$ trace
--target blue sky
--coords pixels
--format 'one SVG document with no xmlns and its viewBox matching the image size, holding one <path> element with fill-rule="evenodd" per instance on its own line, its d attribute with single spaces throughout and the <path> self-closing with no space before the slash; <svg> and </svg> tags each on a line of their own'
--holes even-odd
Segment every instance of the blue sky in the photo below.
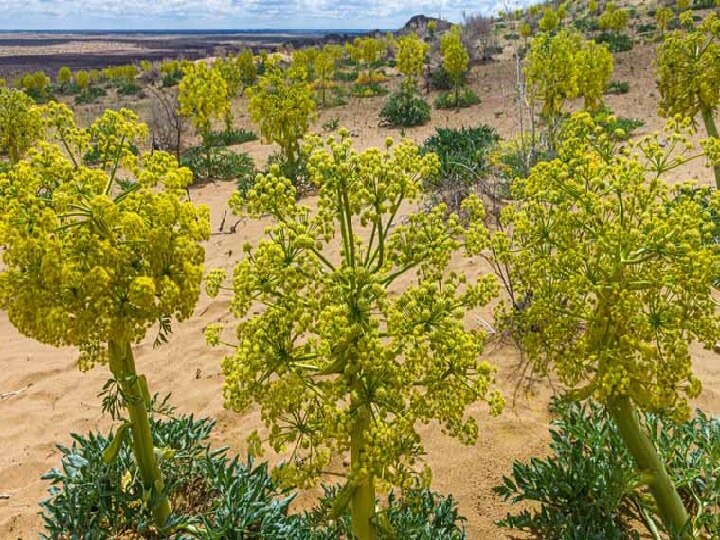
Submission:
<svg viewBox="0 0 720 540">
<path fill-rule="evenodd" d="M 452 21 L 459 21 L 462 13 L 490 13 L 508 6 L 513 7 L 519 0 L 306 0 L 0 0 L 0 29 L 127 29 L 258 28 L 397 28 L 414 14 L 441 16 Z"/>
</svg>

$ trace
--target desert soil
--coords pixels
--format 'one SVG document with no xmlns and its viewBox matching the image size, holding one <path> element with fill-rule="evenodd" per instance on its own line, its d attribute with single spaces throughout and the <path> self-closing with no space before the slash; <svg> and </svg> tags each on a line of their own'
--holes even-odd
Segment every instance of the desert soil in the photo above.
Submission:
<svg viewBox="0 0 720 540">
<path fill-rule="evenodd" d="M 39 477 L 60 462 L 57 444 L 70 445 L 70 433 L 109 429 L 111 420 L 102 416 L 97 395 L 109 375 L 103 366 L 84 374 L 77 371 L 75 350 L 50 348 L 19 335 L 4 315 L 0 313 L 0 491 L 9 498 L 0 501 L 0 539 L 35 539 L 43 526 L 36 503 L 45 497 L 48 484 Z M 439 427 L 432 424 L 421 429 L 434 475 L 434 489 L 453 494 L 467 520 L 468 539 L 509 539 L 509 533 L 494 526 L 494 521 L 504 516 L 510 508 L 493 494 L 492 489 L 511 468 L 512 460 L 547 454 L 548 402 L 553 390 L 547 381 L 538 382 L 532 395 L 520 393 L 513 400 L 518 380 L 514 372 L 520 357 L 511 346 L 490 343 L 484 356 L 498 367 L 497 384 L 509 400 L 502 416 L 491 420 L 483 406 L 475 406 L 469 411 L 479 419 L 480 437 L 476 445 L 467 447 L 441 434 Z M 229 296 L 212 299 L 202 295 L 192 318 L 176 326 L 168 344 L 153 350 L 151 339 L 135 348 L 139 371 L 147 374 L 152 392 L 173 393 L 172 402 L 180 411 L 218 419 L 212 444 L 226 445 L 243 456 L 246 435 L 261 424 L 257 410 L 242 415 L 224 410 L 221 392 L 223 379 L 219 364 L 226 351 L 206 348 L 202 330 L 212 321 L 233 322 L 228 312 Z M 473 73 L 471 84 L 483 100 L 482 104 L 460 112 L 434 111 L 431 125 L 404 131 L 407 136 L 421 142 L 438 127 L 474 126 L 483 123 L 493 125 L 504 138 L 517 134 L 513 100 L 515 65 L 509 60 L 478 67 Z M 608 105 L 619 115 L 641 118 L 647 123 L 640 134 L 661 128 L 664 122 L 656 117 L 657 97 L 652 69 L 653 49 L 649 46 L 637 46 L 633 51 L 617 56 L 615 80 L 630 81 L 630 94 L 606 97 Z M 222 267 L 230 268 L 239 260 L 242 244 L 259 240 L 265 223 L 244 221 L 235 234 L 216 234 L 234 187 L 233 183 L 203 185 L 192 190 L 192 199 L 211 208 L 213 235 L 207 243 L 207 268 Z M 380 146 L 388 135 L 398 138 L 401 130 L 378 129 L 377 113 L 385 98 L 354 100 L 348 106 L 322 111 L 316 123 L 317 131 L 327 119 L 335 117 L 354 134 L 357 147 Z M 695 404 L 711 413 L 720 414 L 720 363 L 715 352 L 693 348 L 694 368 L 704 384 L 704 392 Z M 709 184 L 711 174 L 699 161 L 675 173 L 678 178 L 696 178 Z M 242 146 L 261 165 L 273 148 L 255 141 Z M 487 270 L 479 259 L 458 261 L 457 265 L 470 274 Z M 493 320 L 490 309 L 477 313 L 470 324 Z M 239 113 L 238 123 L 248 125 L 247 114 Z M 301 497 L 299 504 L 306 504 L 312 496 Z"/>
</svg>

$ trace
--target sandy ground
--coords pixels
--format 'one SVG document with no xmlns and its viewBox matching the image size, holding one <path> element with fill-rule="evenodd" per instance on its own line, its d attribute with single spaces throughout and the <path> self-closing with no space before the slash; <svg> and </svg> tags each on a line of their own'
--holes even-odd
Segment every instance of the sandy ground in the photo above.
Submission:
<svg viewBox="0 0 720 540">
<path fill-rule="evenodd" d="M 109 428 L 109 418 L 102 418 L 97 395 L 109 374 L 103 366 L 83 375 L 77 371 L 74 350 L 49 348 L 19 335 L 0 313 L 0 490 L 10 498 L 0 501 L 0 539 L 35 539 L 42 526 L 37 504 L 45 495 L 48 484 L 40 479 L 41 474 L 58 464 L 59 453 L 55 445 L 70 443 L 69 433 Z M 489 345 L 485 356 L 499 367 L 498 384 L 508 399 L 507 408 L 499 419 L 490 419 L 481 405 L 470 408 L 480 422 L 480 438 L 476 445 L 468 448 L 441 434 L 437 426 L 422 427 L 422 433 L 434 475 L 434 489 L 456 496 L 462 514 L 468 517 L 468 539 L 502 539 L 510 536 L 492 524 L 510 509 L 490 491 L 510 469 L 513 460 L 547 453 L 547 405 L 551 390 L 548 384 L 540 383 L 531 397 L 521 394 L 512 400 L 517 381 L 513 374 L 519 354 L 508 346 Z M 260 424 L 257 410 L 241 416 L 224 410 L 221 397 L 222 377 L 220 364 L 224 351 L 205 347 L 202 329 L 212 321 L 232 321 L 228 315 L 229 297 L 210 299 L 202 295 L 193 318 L 177 326 L 168 344 L 153 350 L 151 341 L 135 348 L 139 371 L 147 374 L 152 392 L 171 393 L 179 411 L 218 418 L 213 442 L 243 454 L 245 435 Z M 406 130 L 404 134 L 421 142 L 437 127 L 473 126 L 483 122 L 494 126 L 506 138 L 517 133 L 512 99 L 514 66 L 511 62 L 499 62 L 477 69 L 471 82 L 484 103 L 458 113 L 433 110 L 433 120 L 428 126 Z M 657 99 L 652 71 L 652 49 L 641 47 L 616 59 L 616 80 L 630 80 L 631 92 L 624 96 L 608 96 L 607 103 L 620 115 L 643 118 L 648 125 L 641 132 L 660 128 L 664 121 L 655 117 Z M 322 111 L 315 126 L 335 116 L 357 136 L 357 147 L 381 145 L 387 135 L 398 137 L 401 130 L 377 129 L 377 112 L 386 98 L 353 101 L 346 107 Z M 262 235 L 263 223 L 247 221 L 233 234 L 214 234 L 207 244 L 207 268 L 230 267 L 237 261 L 244 241 L 255 241 Z M 715 353 L 694 348 L 694 366 L 706 389 L 695 404 L 712 413 L 720 413 L 720 363 Z M 193 200 L 211 207 L 213 232 L 217 232 L 228 198 L 235 187 L 231 184 L 210 184 L 193 189 Z M 242 145 L 260 165 L 273 148 L 256 142 Z M 699 162 L 676 174 L 710 181 L 710 173 Z M 479 259 L 457 264 L 470 273 L 486 271 Z M 248 120 L 241 106 L 236 120 L 243 126 Z M 491 321 L 489 309 L 477 315 Z"/>
</svg>

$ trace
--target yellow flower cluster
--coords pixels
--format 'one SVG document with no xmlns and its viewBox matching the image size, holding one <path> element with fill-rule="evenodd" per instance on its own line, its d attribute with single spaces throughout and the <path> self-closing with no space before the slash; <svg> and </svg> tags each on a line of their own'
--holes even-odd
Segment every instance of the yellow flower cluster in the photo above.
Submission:
<svg viewBox="0 0 720 540">
<path fill-rule="evenodd" d="M 275 450 L 294 449 L 291 461 L 277 473 L 282 482 L 309 486 L 326 469 L 332 457 L 349 451 L 352 461 L 347 472 L 350 486 L 380 483 L 380 487 L 408 484 L 424 451 L 416 429 L 419 423 L 439 422 L 447 433 L 468 444 L 478 437 L 477 421 L 467 416 L 467 406 L 480 400 L 486 401 L 492 414 L 500 413 L 504 400 L 492 389 L 494 368 L 479 358 L 483 347 L 483 331 L 465 328 L 466 311 L 488 303 L 497 293 L 497 282 L 491 274 L 470 282 L 464 275 L 446 272 L 451 257 L 459 251 L 466 229 L 443 207 L 410 215 L 403 225 L 396 219 L 402 205 L 418 200 L 423 180 L 438 170 L 437 155 L 420 155 L 417 145 L 405 140 L 396 145 L 390 140 L 385 149 L 353 150 L 347 130 L 340 130 L 339 138 L 308 137 L 304 146 L 310 177 L 319 190 L 317 212 L 298 204 L 292 184 L 274 168 L 260 178 L 242 206 L 249 216 L 271 215 L 275 222 L 258 245 L 246 248 L 246 255 L 234 270 L 232 310 L 241 321 L 237 326 L 238 345 L 235 353 L 223 361 L 225 405 L 239 411 L 257 402 L 268 431 L 268 442 Z M 211 273 L 207 292 L 217 295 L 224 274 Z M 221 328 L 213 325 L 205 331 L 209 342 L 217 345 Z M 388 291 L 403 275 L 413 278 L 394 295 Z M 257 451 L 259 436 L 255 433 L 252 443 Z M 234 199 L 234 208 L 240 211 L 241 199 Z"/>
<path fill-rule="evenodd" d="M 689 413 L 688 399 L 698 396 L 701 383 L 693 376 L 689 347 L 694 341 L 710 346 L 720 337 L 720 326 L 711 292 L 720 267 L 720 256 L 712 244 L 713 217 L 720 209 L 720 196 L 717 191 L 706 193 L 684 185 L 672 187 L 660 180 L 663 172 L 684 161 L 681 153 L 686 150 L 688 121 L 671 121 L 670 143 L 661 147 L 656 136 L 642 141 L 625 153 L 618 155 L 587 113 L 574 114 L 559 138 L 557 159 L 536 166 L 527 179 L 516 181 L 515 195 L 521 202 L 506 209 L 502 219 L 514 233 L 500 243 L 481 230 L 473 231 L 472 246 L 476 251 L 492 243 L 495 255 L 511 265 L 516 297 L 526 299 L 523 306 L 506 306 L 505 319 L 513 321 L 533 367 L 542 375 L 554 371 L 565 385 L 579 390 L 579 396 L 591 396 L 608 403 L 619 397 L 629 397 L 642 410 L 672 410 L 679 416 Z"/>
<path fill-rule="evenodd" d="M 198 298 L 205 254 L 200 242 L 209 236 L 209 210 L 182 200 L 184 189 L 192 179 L 189 170 L 179 167 L 174 157 L 161 152 L 134 157 L 129 145 L 148 132 L 129 111 L 108 111 L 87 130 L 77 128 L 67 108 L 51 103 L 47 109 L 46 121 L 65 148 L 42 141 L 6 173 L 0 175 L 0 242 L 8 248 L 3 254 L 4 268 L 0 276 L 0 304 L 16 327 L 26 335 L 53 345 L 74 345 L 80 347 L 82 370 L 107 360 L 107 341 L 140 340 L 155 322 L 173 317 L 182 320 L 190 315 Z M 81 165 L 81 153 L 92 139 L 101 149 L 100 169 Z M 135 175 L 124 178 L 123 188 L 114 182 L 120 163 L 125 161 Z"/>
</svg>

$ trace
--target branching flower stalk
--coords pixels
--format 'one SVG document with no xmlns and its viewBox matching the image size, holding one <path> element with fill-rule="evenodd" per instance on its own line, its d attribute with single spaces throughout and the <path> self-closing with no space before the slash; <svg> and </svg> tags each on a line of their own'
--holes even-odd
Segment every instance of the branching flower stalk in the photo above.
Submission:
<svg viewBox="0 0 720 540">
<path fill-rule="evenodd" d="M 711 289 L 720 269 L 720 255 L 712 238 L 716 229 L 712 218 L 720 209 L 719 192 L 706 193 L 687 185 L 670 186 L 661 179 L 666 173 L 691 159 L 690 121 L 675 119 L 668 123 L 668 144 L 661 145 L 659 134 L 631 144 L 629 149 L 619 152 L 612 136 L 586 113 L 574 114 L 558 138 L 558 158 L 536 165 L 527 179 L 516 180 L 513 193 L 519 204 L 505 207 L 502 218 L 510 234 L 499 237 L 478 224 L 471 238 L 479 246 L 494 245 L 496 257 L 512 269 L 516 296 L 528 299 L 522 309 L 506 307 L 504 319 L 512 321 L 533 370 L 541 375 L 555 374 L 569 390 L 566 398 L 580 400 L 591 397 L 607 406 L 637 464 L 640 481 L 649 487 L 668 532 L 686 537 L 693 526 L 661 459 L 645 433 L 636 411 L 662 412 L 682 419 L 690 414 L 688 400 L 700 395 L 701 382 L 693 375 L 689 347 L 695 341 L 711 347 L 720 335 L 720 326 Z M 717 143 L 712 140 L 705 144 L 709 159 L 714 159 Z"/>
<path fill-rule="evenodd" d="M 54 102 L 44 109 L 45 121 L 57 144 L 42 140 L 5 174 L 0 174 L 0 244 L 7 246 L 3 254 L 4 269 L 0 274 L 0 306 L 7 311 L 11 323 L 23 334 L 54 346 L 76 346 L 80 348 L 79 368 L 84 371 L 96 365 L 108 363 L 129 418 L 117 431 L 113 444 L 106 450 L 105 459 L 113 460 L 129 431 L 140 477 L 145 489 L 145 500 L 157 528 L 163 530 L 170 513 L 167 490 L 159 470 L 148 419 L 149 393 L 145 376 L 137 373 L 131 344 L 142 340 L 151 326 L 159 322 L 161 342 L 170 330 L 170 318 L 181 320 L 190 316 L 198 298 L 203 271 L 204 249 L 199 243 L 209 237 L 209 210 L 184 201 L 185 188 L 193 180 L 190 170 L 180 167 L 174 157 L 164 152 L 135 156 L 130 148 L 147 136 L 147 129 L 130 110 L 106 111 L 88 130 L 76 128 L 71 110 Z M 93 143 L 100 153 L 100 169 L 84 166 L 82 159 Z"/>
<path fill-rule="evenodd" d="M 462 248 L 465 230 L 455 215 L 446 216 L 445 206 L 409 215 L 402 225 L 398 217 L 402 207 L 419 199 L 423 180 L 436 171 L 439 164 L 434 154 L 421 156 L 415 144 L 404 140 L 395 147 L 390 139 L 385 150 L 353 151 L 347 130 L 341 130 L 339 139 L 329 138 L 325 146 L 316 136 L 305 140 L 311 178 L 319 191 L 317 212 L 298 203 L 292 181 L 279 176 L 277 167 L 260 176 L 245 200 L 235 195 L 230 204 L 252 218 L 268 216 L 274 221 L 257 247 L 245 246 L 246 255 L 234 271 L 232 311 L 239 318 L 237 351 L 223 361 L 226 406 L 240 412 L 257 402 L 269 432 L 268 442 L 276 452 L 289 451 L 290 459 L 275 472 L 283 484 L 309 486 L 325 473 L 338 473 L 340 456 L 349 453 L 350 464 L 342 473 L 348 478 L 332 509 L 336 518 L 350 505 L 354 535 L 360 540 L 376 539 L 377 530 L 389 528 L 383 513 L 376 511 L 376 492 L 393 486 L 410 487 L 417 479 L 417 462 L 424 453 L 416 425 L 437 420 L 448 434 L 469 445 L 479 436 L 475 418 L 465 416 L 467 406 L 479 400 L 487 401 L 494 415 L 503 407 L 502 397 L 491 389 L 494 369 L 480 358 L 484 336 L 482 330 L 465 328 L 465 312 L 485 304 L 498 292 L 494 275 L 483 275 L 475 282 L 447 269 L 451 257 Z M 224 279 L 224 271 L 213 271 L 208 278 L 208 293 L 218 294 Z M 206 334 L 209 344 L 220 344 L 221 328 L 212 324 Z M 262 446 L 258 433 L 251 436 L 252 447 Z M 430 472 L 426 467 L 419 478 L 428 484 Z"/>
</svg>

